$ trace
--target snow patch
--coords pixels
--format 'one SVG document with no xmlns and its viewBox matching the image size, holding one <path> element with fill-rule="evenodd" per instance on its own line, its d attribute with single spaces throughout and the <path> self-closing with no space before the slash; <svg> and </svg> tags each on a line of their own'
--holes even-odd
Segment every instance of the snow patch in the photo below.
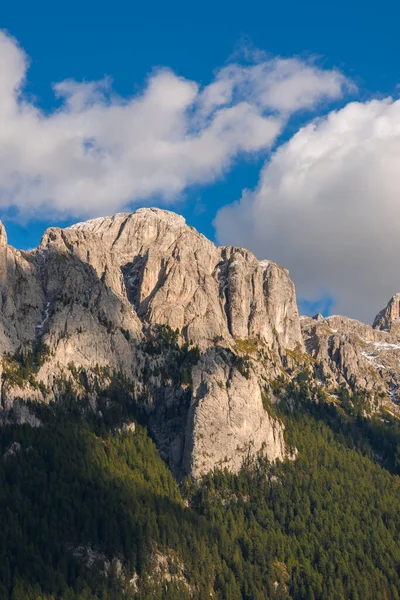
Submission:
<svg viewBox="0 0 400 600">
<path fill-rule="evenodd" d="M 385 349 L 400 349 L 400 344 L 393 344 L 384 341 L 376 342 L 368 342 L 374 345 L 375 347 Z"/>
<path fill-rule="evenodd" d="M 259 261 L 259 265 L 263 268 L 263 272 L 265 272 L 271 263 L 271 261 L 264 259 Z"/>
<path fill-rule="evenodd" d="M 377 356 L 372 355 L 365 352 L 361 352 L 361 353 L 369 362 L 373 363 L 374 367 L 383 368 L 381 369 L 385 369 L 387 368 L 383 365 L 377 362 Z"/>
</svg>

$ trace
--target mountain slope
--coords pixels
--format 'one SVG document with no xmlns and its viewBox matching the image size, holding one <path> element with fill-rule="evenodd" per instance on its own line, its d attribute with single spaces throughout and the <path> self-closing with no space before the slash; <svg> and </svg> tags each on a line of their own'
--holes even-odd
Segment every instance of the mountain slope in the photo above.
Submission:
<svg viewBox="0 0 400 600">
<path fill-rule="evenodd" d="M 0 225 L 0 509 L 4 519 L 0 534 L 0 597 L 9 600 L 179 599 L 258 600 L 349 599 L 398 600 L 400 593 L 399 515 L 400 427 L 396 395 L 400 382 L 397 295 L 377 317 L 372 327 L 344 317 L 298 318 L 294 287 L 285 269 L 269 261 L 260 261 L 242 248 L 216 247 L 172 212 L 144 208 L 135 213 L 93 220 L 65 229 L 49 228 L 36 251 L 20 252 L 8 245 L 4 228 Z"/>
<path fill-rule="evenodd" d="M 369 394 L 372 410 L 383 408 L 392 414 L 400 416 L 399 398 L 400 382 L 400 339 L 398 325 L 398 313 L 399 295 L 395 295 L 389 302 L 386 308 L 378 314 L 372 327 L 346 317 L 334 316 L 323 318 L 319 315 L 313 318 L 300 318 L 306 349 L 314 361 L 321 381 L 328 387 L 344 385 L 351 390 L 360 390 Z"/>
<path fill-rule="evenodd" d="M 89 412 L 83 419 L 74 402 L 63 401 L 41 413 L 42 428 L 6 425 L 0 429 L 0 509 L 4 519 L 0 534 L 0 597 L 13 600 L 114 600 L 121 598 L 170 600 L 216 598 L 220 600 L 314 599 L 335 600 L 346 598 L 398 600 L 400 587 L 399 512 L 399 480 L 380 464 L 362 432 L 362 422 L 343 419 L 336 409 L 307 399 L 309 385 L 304 381 L 280 392 L 279 415 L 285 422 L 287 443 L 298 448 L 297 459 L 273 467 L 261 459 L 254 468 L 243 467 L 237 476 L 220 470 L 195 483 L 187 480 L 180 491 L 143 429 L 121 431 L 115 424 L 115 413 L 105 408 L 102 417 Z"/>
<path fill-rule="evenodd" d="M 1 398 L 4 420 L 12 411 L 33 422 L 19 399 L 50 402 L 58 398 L 68 381 L 78 397 L 86 397 L 95 408 L 97 387 L 106 388 L 116 373 L 125 377 L 133 400 L 142 403 L 144 409 L 152 415 L 152 430 L 163 456 L 177 474 L 190 471 L 197 476 L 222 463 L 237 471 L 245 457 L 263 452 L 272 460 L 285 456 L 282 427 L 263 411 L 261 394 L 269 378 L 277 375 L 289 350 L 304 351 L 293 285 L 286 270 L 268 261 L 260 264 L 250 252 L 239 248 L 217 247 L 185 223 L 183 217 L 158 209 L 141 209 L 132 214 L 120 214 L 75 225 L 66 229 L 53 228 L 46 231 L 38 249 L 28 253 L 19 252 L 7 245 L 4 230 L 2 234 L 2 310 L 0 319 L 3 359 Z M 172 354 L 182 362 L 179 373 L 170 377 Z M 202 354 L 201 360 L 194 361 L 196 346 Z"/>
</svg>

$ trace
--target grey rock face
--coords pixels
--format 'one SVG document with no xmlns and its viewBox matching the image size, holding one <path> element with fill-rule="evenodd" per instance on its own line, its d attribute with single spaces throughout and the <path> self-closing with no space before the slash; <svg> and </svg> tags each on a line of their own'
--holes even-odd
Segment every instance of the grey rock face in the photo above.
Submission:
<svg viewBox="0 0 400 600">
<path fill-rule="evenodd" d="M 204 348 L 212 345 L 216 336 L 225 339 L 255 337 L 271 342 L 274 338 L 282 350 L 302 344 L 294 288 L 286 270 L 278 268 L 273 262 L 264 268 L 251 253 L 239 248 L 227 247 L 219 248 L 185 223 L 183 218 L 171 212 L 158 209 L 141 209 L 132 214 L 118 214 L 113 217 L 86 222 L 64 230 L 50 230 L 44 237 L 40 249 L 54 246 L 75 256 L 83 263 L 92 266 L 100 280 L 121 299 L 129 299 L 140 321 L 150 323 L 161 323 L 180 330 L 187 341 L 192 341 Z"/>
<path fill-rule="evenodd" d="M 269 315 L 273 333 L 280 344 L 286 349 L 304 351 L 304 346 L 298 312 L 294 285 L 289 276 L 289 271 L 271 262 L 264 269 L 264 295 L 266 299 L 267 313 Z"/>
<path fill-rule="evenodd" d="M 193 384 L 193 395 L 187 422 L 187 432 L 184 459 L 184 470 L 192 473 L 195 477 L 207 472 L 216 466 L 238 472 L 245 462 L 260 455 L 268 457 L 272 461 L 285 459 L 286 453 L 283 434 L 283 426 L 269 417 L 263 406 L 259 381 L 252 372 L 247 379 L 240 373 L 218 349 L 214 349 L 204 355 L 199 364 L 194 368 L 192 376 Z"/>
<path fill-rule="evenodd" d="M 306 348 L 309 354 L 314 360 L 324 382 L 328 381 L 332 384 L 343 384 L 349 386 L 352 390 L 358 388 L 369 392 L 378 399 L 380 395 L 385 396 L 387 408 L 395 413 L 399 412 L 397 404 L 398 391 L 400 387 L 400 337 L 395 334 L 372 327 L 355 320 L 340 316 L 332 316 L 325 318 L 314 318 L 302 317 L 301 322 Z"/>
<path fill-rule="evenodd" d="M 3 460 L 7 460 L 8 457 L 14 456 L 20 452 L 21 450 L 21 444 L 18 442 L 13 442 L 3 455 Z"/>
<path fill-rule="evenodd" d="M 44 298 L 42 288 L 37 276 L 36 264 L 29 253 L 20 252 L 7 245 L 7 237 L 3 226 L 0 222 L 0 350 L 0 354 L 8 352 L 14 353 L 18 348 L 32 344 L 36 336 L 36 325 L 43 309 Z"/>
<path fill-rule="evenodd" d="M 395 335 L 400 335 L 400 293 L 393 295 L 386 307 L 381 311 L 378 314 L 375 318 L 373 325 L 373 328 L 397 334 Z"/>
<path fill-rule="evenodd" d="M 146 406 L 162 453 L 178 471 L 189 470 L 198 475 L 222 463 L 234 470 L 239 469 L 244 457 L 264 453 L 272 460 L 285 456 L 281 425 L 273 421 L 262 408 L 260 379 L 272 366 L 256 366 L 247 379 L 211 351 L 217 342 L 235 354 L 238 341 L 255 339 L 270 350 L 276 365 L 288 350 L 304 350 L 293 285 L 286 270 L 269 261 L 259 262 L 248 250 L 232 247 L 218 247 L 185 223 L 180 215 L 157 209 L 141 209 L 132 214 L 126 213 L 77 224 L 67 229 L 51 228 L 46 231 L 38 248 L 30 252 L 20 252 L 8 246 L 4 228 L 0 226 L 0 355 L 48 349 L 35 376 L 40 386 L 17 385 L 10 380 L 5 360 L 1 389 L 1 404 L 4 411 L 24 399 L 57 400 L 59 376 L 69 377 L 71 367 L 85 370 L 85 392 L 95 404 L 90 385 L 96 370 L 103 367 L 122 374 L 132 383 L 132 388 L 146 398 Z M 163 358 L 145 357 L 141 345 L 147 331 L 151 331 L 158 323 L 179 330 L 181 343 L 196 344 L 205 354 L 191 374 L 194 393 L 188 413 L 179 409 L 180 398 L 185 396 L 185 387 L 161 384 L 160 376 L 153 373 L 163 371 Z M 179 414 L 180 432 L 176 433 L 176 424 L 164 407 L 174 405 Z M 213 428 L 208 427 L 206 414 L 212 418 Z"/>
</svg>

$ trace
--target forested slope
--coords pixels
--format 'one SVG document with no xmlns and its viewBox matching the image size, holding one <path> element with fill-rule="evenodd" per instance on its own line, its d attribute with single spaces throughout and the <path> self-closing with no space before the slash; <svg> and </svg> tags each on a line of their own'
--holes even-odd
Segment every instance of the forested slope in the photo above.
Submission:
<svg viewBox="0 0 400 600">
<path fill-rule="evenodd" d="M 268 598 L 368 600 L 400 598 L 400 489 L 398 472 L 399 425 L 394 421 L 378 419 L 368 420 L 316 399 L 318 391 L 306 377 L 301 378 L 274 390 L 281 403 L 273 406 L 266 397 L 265 407 L 284 422 L 287 442 L 297 449 L 297 459 L 271 466 L 265 461 L 245 466 L 238 475 L 217 471 L 196 484 L 188 478 L 179 488 L 146 432 L 144 415 L 134 414 L 142 423 L 133 432 L 122 427 L 122 421 L 130 417 L 122 395 L 99 414 L 89 412 L 84 405 L 66 400 L 55 407 L 41 409 L 42 428 L 8 425 L 0 428 L 1 457 L 0 462 L 0 597 L 6 600 L 95 599 L 112 600 L 122 598 L 259 600 Z"/>
</svg>

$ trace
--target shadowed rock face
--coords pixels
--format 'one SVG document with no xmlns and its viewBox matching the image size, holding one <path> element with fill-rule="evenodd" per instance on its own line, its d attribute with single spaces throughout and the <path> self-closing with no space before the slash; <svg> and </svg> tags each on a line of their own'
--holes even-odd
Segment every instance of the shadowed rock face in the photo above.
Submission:
<svg viewBox="0 0 400 600">
<path fill-rule="evenodd" d="M 36 265 L 32 257 L 27 253 L 20 252 L 7 245 L 7 240 L 3 226 L 0 223 L 0 353 L 13 352 L 22 345 L 31 344 L 36 337 L 37 331 L 36 326 L 41 318 L 44 302 L 44 296 L 42 286 L 37 274 Z"/>
<path fill-rule="evenodd" d="M 30 252 L 20 252 L 8 246 L 4 228 L 0 226 L 0 353 L 4 355 L 32 349 L 40 343 L 50 351 L 37 373 L 42 389 L 13 385 L 6 376 L 2 376 L 1 401 L 4 411 L 13 406 L 16 398 L 46 400 L 58 398 L 57 382 L 61 374 L 68 377 L 68 366 L 82 367 L 88 374 L 99 366 L 124 374 L 141 394 L 147 394 L 147 406 L 164 455 L 178 472 L 188 470 L 199 475 L 225 460 L 228 467 L 237 471 L 244 459 L 262 451 L 272 460 L 284 456 L 282 428 L 264 413 L 261 400 L 262 370 L 273 375 L 288 350 L 303 351 L 303 343 L 293 285 L 286 270 L 269 261 L 260 262 L 246 249 L 231 247 L 218 247 L 187 225 L 180 215 L 157 209 L 141 209 L 133 213 L 123 213 L 78 224 L 66 229 L 52 228 L 46 231 L 38 248 Z M 179 403 L 183 388 L 166 387 L 159 376 L 147 374 L 162 369 L 162 357 L 156 360 L 143 355 L 142 340 L 157 323 L 180 331 L 181 340 L 199 346 L 204 356 L 191 372 L 193 395 L 188 411 L 179 411 L 180 431 L 171 428 L 165 405 Z M 256 339 L 275 359 L 252 371 L 248 379 L 233 369 L 229 360 L 212 351 L 216 343 L 237 353 L 237 343 Z M 211 429 L 207 424 L 207 414 L 215 425 Z"/>
</svg>

